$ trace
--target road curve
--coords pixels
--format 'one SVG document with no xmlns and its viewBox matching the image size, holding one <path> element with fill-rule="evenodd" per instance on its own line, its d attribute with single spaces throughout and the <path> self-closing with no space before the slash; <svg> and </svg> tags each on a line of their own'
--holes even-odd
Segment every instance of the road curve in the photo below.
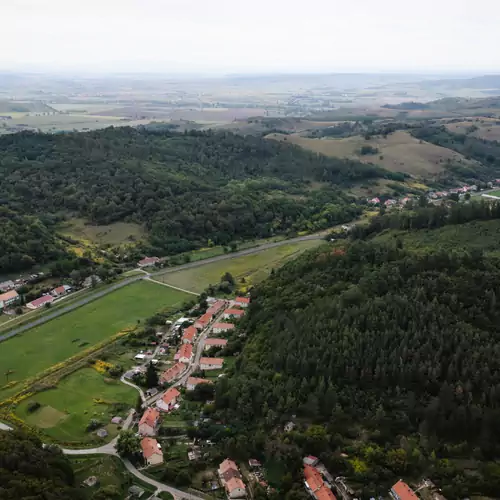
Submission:
<svg viewBox="0 0 500 500">
<path fill-rule="evenodd" d="M 200 260 L 169 268 L 165 268 L 155 272 L 131 277 L 113 284 L 95 293 L 58 310 L 47 314 L 40 318 L 14 329 L 7 333 L 0 336 L 0 342 L 47 322 L 93 301 L 134 282 L 156 276 L 168 274 L 187 269 L 198 267 L 215 262 L 253 254 L 269 249 L 298 242 L 311 240 L 322 239 L 323 235 L 314 234 L 265 244 L 251 248 L 235 252 Z"/>
</svg>

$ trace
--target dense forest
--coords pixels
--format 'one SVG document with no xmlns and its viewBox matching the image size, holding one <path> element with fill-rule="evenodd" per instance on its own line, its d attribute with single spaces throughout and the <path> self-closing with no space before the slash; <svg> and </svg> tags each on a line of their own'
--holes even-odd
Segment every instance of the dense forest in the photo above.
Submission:
<svg viewBox="0 0 500 500">
<path fill-rule="evenodd" d="M 22 499 L 39 500 L 77 500 L 85 498 L 80 489 L 74 486 L 74 477 L 72 467 L 68 460 L 57 447 L 44 447 L 38 438 L 15 432 L 0 431 L 0 500 L 18 500 Z"/>
<path fill-rule="evenodd" d="M 9 238 L 9 246 L 0 248 L 0 270 L 14 270 L 28 267 L 32 261 L 48 260 L 57 256 L 57 249 L 47 231 L 53 232 L 53 228 L 42 221 L 45 216 L 55 222 L 65 217 L 80 216 L 95 224 L 108 224 L 118 221 L 136 222 L 145 226 L 149 235 L 146 250 L 160 254 L 174 254 L 208 244 L 227 244 L 233 240 L 266 237 L 274 234 L 309 229 L 319 229 L 352 219 L 360 210 L 340 188 L 371 179 L 397 176 L 379 167 L 349 160 L 333 159 L 310 153 L 293 146 L 250 136 L 245 137 L 226 132 L 191 132 L 182 134 L 165 130 L 132 129 L 124 127 L 85 133 L 55 134 L 19 133 L 0 137 L 0 202 L 18 222 L 27 216 L 39 218 L 29 220 L 30 228 L 12 232 L 8 227 L 0 236 Z M 33 227 L 39 228 L 42 245 L 39 249 L 33 248 Z"/>
<path fill-rule="evenodd" d="M 336 248 L 328 246 L 308 253 L 281 269 L 254 290 L 250 312 L 243 325 L 248 338 L 233 377 L 218 382 L 216 393 L 217 409 L 235 432 L 224 441 L 228 451 L 237 456 L 257 455 L 279 472 L 275 479 L 286 499 L 301 498 L 300 457 L 310 453 L 318 455 L 334 476 L 345 475 L 363 498 L 387 493 L 389 485 L 400 477 L 430 477 L 441 486 L 448 499 L 474 494 L 496 495 L 500 490 L 500 467 L 494 460 L 500 456 L 500 305 L 500 269 L 498 261 L 477 251 L 442 251 L 437 247 L 416 253 L 398 240 L 387 243 L 357 240 Z M 286 434 L 282 426 L 292 420 L 297 427 Z"/>
</svg>

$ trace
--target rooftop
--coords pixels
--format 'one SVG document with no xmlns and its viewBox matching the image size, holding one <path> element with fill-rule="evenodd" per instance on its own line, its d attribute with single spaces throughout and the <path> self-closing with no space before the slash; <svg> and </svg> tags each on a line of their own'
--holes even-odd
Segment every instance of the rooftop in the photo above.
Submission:
<svg viewBox="0 0 500 500">
<path fill-rule="evenodd" d="M 392 486 L 392 491 L 398 496 L 400 500 L 418 500 L 417 495 L 413 491 L 406 483 L 400 480 Z"/>
<path fill-rule="evenodd" d="M 139 426 L 145 424 L 151 427 L 155 426 L 160 415 L 159 411 L 154 408 L 147 408 L 140 420 L 139 422 Z"/>
<path fill-rule="evenodd" d="M 141 440 L 141 445 L 143 456 L 147 459 L 156 454 L 162 455 L 161 448 L 156 439 L 148 437 L 146 437 Z"/>
</svg>

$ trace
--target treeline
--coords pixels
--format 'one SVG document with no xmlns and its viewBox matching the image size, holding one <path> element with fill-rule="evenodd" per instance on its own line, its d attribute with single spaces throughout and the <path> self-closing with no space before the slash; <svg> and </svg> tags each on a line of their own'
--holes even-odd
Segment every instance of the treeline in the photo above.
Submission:
<svg viewBox="0 0 500 500">
<path fill-rule="evenodd" d="M 225 441 L 228 452 L 244 457 L 254 455 L 270 462 L 274 470 L 283 471 L 278 483 L 284 498 L 300 498 L 296 492 L 300 481 L 300 457 L 310 453 L 319 455 L 334 476 L 345 475 L 358 489 L 363 499 L 387 493 L 388 486 L 403 475 L 431 477 L 450 499 L 473 494 L 495 495 L 500 489 L 500 468 L 492 461 L 500 456 L 500 434 L 497 423 L 500 416 L 500 306 L 500 271 L 495 262 L 480 254 L 442 252 L 438 249 L 418 254 L 396 246 L 354 241 L 343 252 L 326 249 L 310 252 L 282 268 L 254 290 L 252 304 L 244 325 L 248 340 L 236 365 L 235 375 L 216 384 L 216 407 L 233 432 Z M 472 458 L 478 465 L 473 475 L 447 459 Z M 297 424 L 294 432 L 285 433 L 282 426 L 290 420 Z"/>
<path fill-rule="evenodd" d="M 0 431 L 0 499 L 5 500 L 18 500 L 22 499 L 43 500 L 82 500 L 86 497 L 81 489 L 75 486 L 74 474 L 70 462 L 57 447 L 44 446 L 37 437 L 16 432 Z"/>
<path fill-rule="evenodd" d="M 365 225 L 358 225 L 354 226 L 350 234 L 355 239 L 363 239 L 388 229 L 405 230 L 434 229 L 448 225 L 457 225 L 473 221 L 489 220 L 500 219 L 500 203 L 489 201 L 477 201 L 479 202 L 461 203 L 457 203 L 450 206 L 436 206 L 418 207 L 412 210 L 393 211 L 371 218 L 369 224 Z"/>
<path fill-rule="evenodd" d="M 382 177 L 393 178 L 398 177 L 377 166 L 320 156 L 293 146 L 250 136 L 243 137 L 227 132 L 193 132 L 178 133 L 162 129 L 157 130 L 135 129 L 123 127 L 92 132 L 50 135 L 25 132 L 0 137 L 0 201 L 18 217 L 30 216 L 83 217 L 96 224 L 108 224 L 118 221 L 129 221 L 144 224 L 150 235 L 146 250 L 160 254 L 175 254 L 211 243 L 226 245 L 236 239 L 262 238 L 278 233 L 299 231 L 311 226 L 316 229 L 348 220 L 358 213 L 350 198 L 341 189 L 358 182 Z M 9 250 L 5 250 L 4 261 L 10 270 L 26 267 L 32 261 L 39 262 L 50 258 L 52 250 L 43 245 L 37 254 L 26 241 L 30 241 L 30 236 L 11 237 Z"/>
</svg>

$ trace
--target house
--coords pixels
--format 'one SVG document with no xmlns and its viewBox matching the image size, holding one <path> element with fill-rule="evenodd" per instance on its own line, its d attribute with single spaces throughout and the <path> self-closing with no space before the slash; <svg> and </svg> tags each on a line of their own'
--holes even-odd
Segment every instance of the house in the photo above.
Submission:
<svg viewBox="0 0 500 500">
<path fill-rule="evenodd" d="M 241 475 L 239 471 L 238 467 L 234 461 L 229 459 L 225 459 L 219 466 L 218 470 L 218 474 L 223 484 L 230 479 L 236 477 L 241 479 Z"/>
<path fill-rule="evenodd" d="M 165 393 L 156 403 L 158 408 L 163 411 L 167 412 L 173 409 L 177 402 L 178 397 L 180 396 L 180 392 L 175 388 L 171 386 Z"/>
<path fill-rule="evenodd" d="M 206 328 L 209 324 L 213 317 L 212 314 L 211 314 L 207 312 L 195 321 L 194 325 L 198 330 L 202 330 Z"/>
<path fill-rule="evenodd" d="M 160 384 L 170 383 L 171 382 L 178 377 L 181 373 L 185 371 L 186 365 L 182 363 L 177 363 L 171 367 L 161 374 L 159 380 Z"/>
<path fill-rule="evenodd" d="M 212 332 L 216 334 L 222 333 L 233 330 L 235 327 L 235 325 L 231 323 L 215 323 L 212 328 Z"/>
<path fill-rule="evenodd" d="M 201 358 L 200 359 L 200 369 L 203 370 L 213 370 L 222 369 L 224 360 L 223 358 L 213 358 L 203 357 Z"/>
<path fill-rule="evenodd" d="M 55 297 L 59 297 L 71 292 L 73 288 L 67 285 L 63 285 L 56 288 L 51 291 L 51 295 Z"/>
<path fill-rule="evenodd" d="M 193 377 L 189 377 L 187 380 L 186 384 L 186 388 L 189 392 L 190 391 L 195 389 L 197 385 L 202 384 L 210 384 L 214 383 L 210 380 L 201 378 Z"/>
<path fill-rule="evenodd" d="M 303 462 L 306 465 L 308 465 L 313 467 L 317 465 L 319 463 L 319 459 L 317 457 L 310 455 L 306 457 L 304 457 Z"/>
<path fill-rule="evenodd" d="M 226 304 L 224 300 L 217 300 L 207 309 L 206 314 L 210 314 L 212 317 L 216 315 L 221 309 L 225 307 L 225 303 Z"/>
<path fill-rule="evenodd" d="M 111 423 L 117 425 L 121 425 L 123 420 L 121 417 L 117 416 L 116 416 L 111 419 Z"/>
<path fill-rule="evenodd" d="M 322 476 L 318 470 L 313 467 L 309 465 L 304 465 L 304 472 L 305 482 L 306 488 L 313 497 L 317 500 L 336 500 L 336 498 L 329 487 L 324 483 Z"/>
<path fill-rule="evenodd" d="M 207 350 L 213 347 L 222 347 L 226 346 L 228 342 L 226 339 L 214 338 L 210 338 L 205 340 L 204 350 Z"/>
<path fill-rule="evenodd" d="M 190 344 L 183 344 L 179 350 L 174 357 L 174 360 L 178 361 L 181 363 L 188 363 L 191 361 L 193 353 L 193 346 Z"/>
<path fill-rule="evenodd" d="M 153 266 L 157 263 L 161 261 L 160 260 L 158 257 L 146 257 L 139 261 L 137 265 L 142 268 L 144 267 Z"/>
<path fill-rule="evenodd" d="M 146 437 L 141 440 L 141 445 L 143 456 L 145 460 L 148 465 L 157 465 L 163 463 L 163 455 L 160 444 L 154 438 Z"/>
<path fill-rule="evenodd" d="M 16 290 L 11 290 L 4 293 L 0 294 L 0 303 L 3 303 L 3 307 L 8 307 L 12 306 L 16 304 L 20 301 L 20 297 Z"/>
<path fill-rule="evenodd" d="M 389 493 L 391 497 L 395 500 L 418 500 L 417 495 L 413 491 L 406 483 L 400 480 L 393 485 Z"/>
<path fill-rule="evenodd" d="M 235 301 L 234 299 L 234 304 L 239 306 L 243 308 L 247 308 L 250 303 L 250 298 L 246 297 L 236 297 Z"/>
<path fill-rule="evenodd" d="M 0 283 L 0 291 L 2 292 L 6 292 L 11 290 L 15 288 L 15 285 L 13 281 L 9 280 Z"/>
<path fill-rule="evenodd" d="M 291 421 L 284 425 L 284 431 L 288 433 L 289 432 L 294 431 L 292 430 L 296 427 L 295 426 L 294 422 Z"/>
<path fill-rule="evenodd" d="M 236 318 L 241 318 L 245 313 L 246 312 L 240 309 L 226 309 L 223 314 L 223 318 L 225 319 Z"/>
<path fill-rule="evenodd" d="M 384 204 L 386 207 L 390 207 L 394 206 L 397 202 L 397 201 L 393 199 L 389 199 L 385 201 Z"/>
<path fill-rule="evenodd" d="M 30 309 L 35 310 L 45 305 L 53 302 L 55 298 L 50 295 L 45 295 L 31 302 L 26 304 L 26 307 Z"/>
<path fill-rule="evenodd" d="M 377 197 L 374 198 L 370 199 L 369 198 L 368 203 L 375 205 L 378 204 L 380 204 L 380 199 Z"/>
<path fill-rule="evenodd" d="M 248 462 L 250 467 L 253 468 L 260 468 L 262 466 L 261 462 L 255 459 L 250 459 Z"/>
<path fill-rule="evenodd" d="M 246 489 L 245 485 L 241 479 L 236 477 L 228 480 L 225 484 L 225 488 L 230 499 L 246 498 Z"/>
<path fill-rule="evenodd" d="M 157 409 L 153 408 L 147 408 L 140 420 L 138 427 L 139 433 L 143 436 L 153 436 L 156 434 L 156 430 L 160 417 L 160 413 Z"/>
<path fill-rule="evenodd" d="M 103 438 L 107 437 L 108 435 L 108 431 L 106 429 L 102 428 L 98 430 L 97 431 L 96 433 L 98 437 Z"/>
<path fill-rule="evenodd" d="M 189 326 L 189 327 L 185 329 L 182 338 L 182 342 L 185 343 L 193 343 L 195 338 L 196 338 L 197 333 L 197 329 L 193 326 Z"/>
</svg>

